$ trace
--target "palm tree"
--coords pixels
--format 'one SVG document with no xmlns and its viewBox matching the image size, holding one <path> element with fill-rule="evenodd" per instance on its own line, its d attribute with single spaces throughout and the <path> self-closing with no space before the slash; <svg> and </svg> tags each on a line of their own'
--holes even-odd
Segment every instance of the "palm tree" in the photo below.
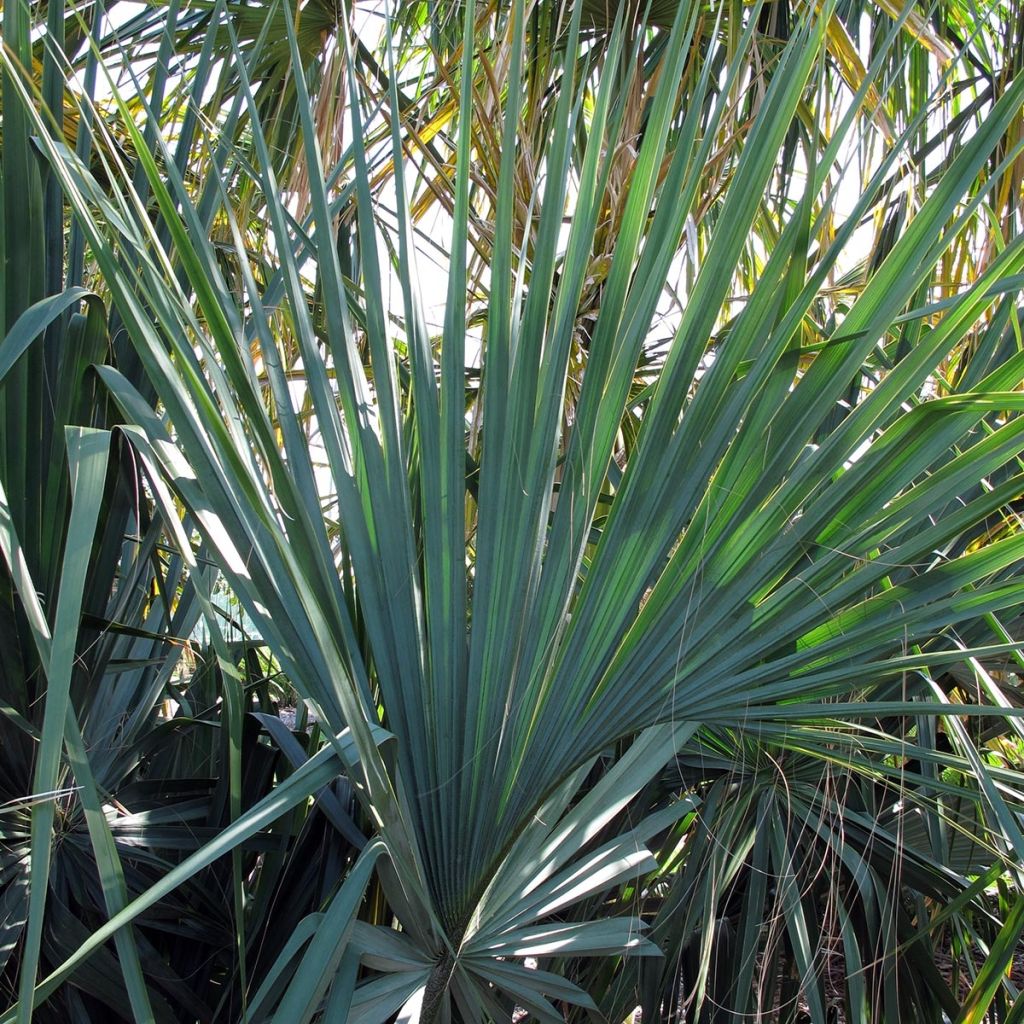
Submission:
<svg viewBox="0 0 1024 1024">
<path fill-rule="evenodd" d="M 520 0 L 495 15 L 503 73 L 482 105 L 473 84 L 500 62 L 481 49 L 474 3 L 464 5 L 455 98 L 447 300 L 440 338 L 422 317 L 412 205 L 396 173 L 391 275 L 402 303 L 391 311 L 378 249 L 374 167 L 403 167 L 409 141 L 395 66 L 385 71 L 389 132 L 362 118 L 369 86 L 345 74 L 352 138 L 334 166 L 324 168 L 299 31 L 288 7 L 250 46 L 218 7 L 201 45 L 232 45 L 218 119 L 190 120 L 186 146 L 165 141 L 152 85 L 129 97 L 110 89 L 136 164 L 101 146 L 105 185 L 50 132 L 35 105 L 23 49 L 6 56 L 5 111 L 20 102 L 145 375 L 98 367 L 179 553 L 200 579 L 210 558 L 239 598 L 277 664 L 324 724 L 324 745 L 247 809 L 236 799 L 226 829 L 135 897 L 36 985 L 42 897 L 30 904 L 19 1003 L 3 1020 L 25 1020 L 113 937 L 222 855 L 234 852 L 239 985 L 246 1020 L 505 1020 L 519 1007 L 542 1021 L 582 1011 L 615 1020 L 642 1003 L 646 1020 L 755 1009 L 789 1014 L 799 991 L 814 1021 L 827 1019 L 822 953 L 841 956 L 849 1019 L 976 1019 L 1016 993 L 1001 977 L 1024 924 L 1016 883 L 1021 853 L 1013 679 L 1007 669 L 1020 601 L 1021 369 L 1015 299 L 1024 257 L 1016 210 L 1023 82 L 1004 73 L 1002 40 L 967 18 L 955 60 L 923 55 L 935 32 L 912 11 L 877 20 L 870 60 L 835 79 L 837 10 L 829 3 L 773 23 L 770 74 L 760 10 L 720 12 L 680 4 L 666 25 L 615 22 L 597 47 L 584 4 L 567 11 L 542 62 L 534 59 L 538 21 Z M 238 848 L 340 776 L 353 788 L 370 843 L 345 847 L 335 890 L 293 929 L 259 982 L 245 983 L 258 923 L 245 907 L 263 868 L 238 869 Z M 274 147 L 283 136 L 259 75 L 284 39 L 308 191 L 283 195 Z M 693 255 L 650 387 L 635 379 L 687 230 Z M 922 965 L 946 936 L 990 951 L 965 996 Z M 865 265 L 841 274 L 859 222 L 877 212 L 880 226 Z M 840 165 L 862 152 L 867 169 L 845 218 L 838 215 Z M 928 162 L 924 139 L 939 110 L 968 110 Z M 119 957 L 143 1018 L 145 989 L 123 938 Z M 210 82 L 184 81 L 174 111 L 196 110 Z M 479 390 L 467 371 L 471 319 L 481 323 Z M 34 849 L 49 848 L 52 817 L 35 813 Z M 478 309 L 470 251 L 487 261 Z M 339 254 L 339 223 L 349 218 L 358 245 Z M 74 740 L 60 714 L 45 749 Z M 247 229 L 255 216 L 269 241 L 254 255 Z M 240 659 L 219 642 L 216 653 L 228 678 Z M 28 591 L 5 547 L 20 601 L 32 609 Z M 985 895 L 1002 882 L 1004 911 Z"/>
</svg>

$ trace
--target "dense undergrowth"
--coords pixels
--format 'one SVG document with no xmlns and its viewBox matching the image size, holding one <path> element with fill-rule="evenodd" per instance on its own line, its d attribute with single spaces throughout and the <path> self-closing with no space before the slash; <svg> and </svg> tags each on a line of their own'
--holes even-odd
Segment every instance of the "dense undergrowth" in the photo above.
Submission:
<svg viewBox="0 0 1024 1024">
<path fill-rule="evenodd" d="M 1024 13 L 1017 4 L 705 3 L 361 3 L 359 34 L 334 3 L 31 4 L 6 0 L 3 13 L 3 265 L 0 394 L 0 986 L 5 1022 L 622 1021 L 640 1006 L 643 1021 L 1010 1022 L 1024 1019 L 1014 956 L 1024 925 L 1021 769 L 1024 368 L 1018 301 L 1024 274 Z"/>
</svg>

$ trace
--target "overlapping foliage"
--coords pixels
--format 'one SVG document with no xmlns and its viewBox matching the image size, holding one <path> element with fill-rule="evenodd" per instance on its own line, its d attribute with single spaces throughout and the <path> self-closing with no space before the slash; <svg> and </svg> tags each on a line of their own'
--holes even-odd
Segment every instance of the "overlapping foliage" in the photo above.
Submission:
<svg viewBox="0 0 1024 1024">
<path fill-rule="evenodd" d="M 540 1020 L 716 1020 L 751 1014 L 824 1022 L 838 999 L 849 1021 L 1017 1020 L 1024 1010 L 1009 968 L 1021 930 L 1018 669 L 1024 365 L 1016 300 L 1022 278 L 1020 13 L 1001 3 L 986 10 L 771 4 L 621 6 L 514 3 L 394 6 L 377 52 L 323 5 L 170 4 L 111 28 L 101 8 L 5 6 L 4 115 L 3 578 L 3 973 L 12 1020 L 481 1021 Z M 418 273 L 432 209 L 443 209 L 444 326 L 430 327 Z M 295 689 L 320 724 L 292 731 L 276 715 L 278 680 Z M 253 636 L 242 644 L 211 596 L 218 575 L 240 602 Z M 211 641 L 191 677 L 180 653 L 202 615 Z"/>
</svg>

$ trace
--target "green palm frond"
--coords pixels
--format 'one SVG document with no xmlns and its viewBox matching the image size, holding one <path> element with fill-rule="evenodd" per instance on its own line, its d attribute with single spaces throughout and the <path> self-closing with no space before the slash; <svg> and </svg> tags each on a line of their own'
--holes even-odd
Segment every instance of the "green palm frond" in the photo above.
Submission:
<svg viewBox="0 0 1024 1024">
<path fill-rule="evenodd" d="M 171 867 L 37 980 L 42 897 L 31 894 L 19 1002 L 3 1019 L 25 1021 L 118 933 L 227 853 L 242 1020 L 479 1021 L 599 1013 L 680 1020 L 679 993 L 704 1020 L 729 992 L 743 1013 L 801 994 L 815 1022 L 827 1019 L 822 949 L 842 947 L 854 1020 L 970 1014 L 1013 991 L 999 977 L 1020 926 L 1015 908 L 999 923 L 984 893 L 1022 854 L 1015 766 L 989 764 L 1019 713 L 989 668 L 1013 652 L 1024 545 L 1015 508 L 1024 489 L 1024 371 L 1015 310 L 1024 246 L 1008 205 L 1020 158 L 1024 78 L 1008 80 L 947 142 L 939 175 L 913 156 L 951 84 L 968 75 L 983 27 L 968 24 L 956 57 L 927 66 L 904 103 L 900 69 L 930 31 L 913 9 L 879 22 L 860 79 L 837 87 L 830 74 L 836 5 L 809 6 L 768 41 L 758 8 L 708 12 L 699 4 L 674 4 L 671 25 L 613 23 L 592 62 L 585 6 L 574 6 L 536 88 L 533 8 L 518 0 L 485 35 L 473 3 L 464 6 L 461 45 L 447 39 L 454 137 L 444 142 L 451 227 L 443 329 L 426 326 L 413 193 L 395 173 L 389 263 L 380 258 L 380 167 L 403 168 L 414 145 L 400 116 L 379 126 L 375 111 L 404 108 L 389 39 L 376 84 L 361 81 L 348 31 L 338 37 L 351 139 L 325 162 L 316 76 L 308 77 L 303 18 L 284 5 L 255 27 L 218 4 L 189 46 L 229 53 L 221 119 L 191 122 L 186 145 L 164 135 L 159 94 L 108 87 L 137 164 L 101 144 L 105 182 L 46 125 L 30 81 L 5 52 L 5 111 L 16 106 L 85 241 L 141 372 L 106 363 L 96 369 L 210 621 L 206 558 L 216 565 L 283 673 L 320 719 L 324 746 L 300 753 L 276 725 L 261 725 L 296 769 L 249 806 L 243 798 L 243 663 L 215 630 L 226 739 L 223 831 Z M 337 885 L 264 954 L 253 949 L 273 911 L 248 912 L 244 846 L 338 778 L 351 785 L 359 812 L 317 797 L 346 838 Z M 921 965 L 946 935 L 930 925 L 931 906 L 953 908 L 959 932 L 995 950 L 965 998 Z M 306 176 L 300 189 L 277 157 L 282 127 L 262 85 L 268 60 L 289 80 L 287 132 Z M 878 150 L 843 217 L 836 180 L 864 131 Z M 685 246 L 693 252 L 664 341 L 654 348 L 652 329 Z M 886 211 L 854 282 L 842 277 L 858 224 Z M 984 696 L 967 705 L 956 672 L 984 672 Z M 36 854 L 48 848 L 50 803 L 31 828 Z M 477 80 L 485 60 L 503 72 L 483 104 Z M 62 740 L 44 720 L 47 786 Z M 989 222 L 1003 230 L 982 256 L 973 243 Z M 942 734 L 956 780 L 936 771 Z M 207 86 L 191 79 L 181 96 L 197 105 Z M 56 684 L 45 702 L 50 719 L 65 707 Z M 629 70 L 639 56 L 658 70 L 648 78 Z M 247 985 L 253 953 L 265 976 Z M 22 484 L 5 465 L 7 494 Z"/>
</svg>

